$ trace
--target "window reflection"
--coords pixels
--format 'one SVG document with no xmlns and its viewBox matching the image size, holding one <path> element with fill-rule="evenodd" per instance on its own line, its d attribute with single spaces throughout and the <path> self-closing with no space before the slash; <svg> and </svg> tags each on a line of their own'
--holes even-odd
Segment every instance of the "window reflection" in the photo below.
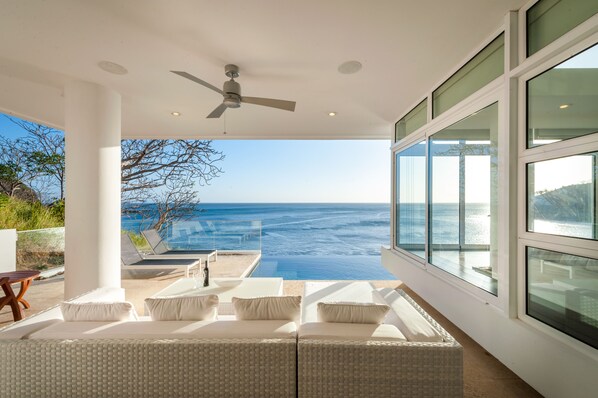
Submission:
<svg viewBox="0 0 598 398">
<path fill-rule="evenodd" d="M 527 314 L 598 349 L 598 260 L 590 258 L 561 253 L 553 251 L 527 247 Z"/>
<path fill-rule="evenodd" d="M 598 44 L 562 63 L 527 82 L 527 90 L 528 112 L 527 117 L 527 140 L 529 148 L 590 134 L 598 131 Z"/>
<path fill-rule="evenodd" d="M 528 195 L 528 231 L 590 239 L 597 239 L 596 206 L 596 197 L 597 189 L 596 182 L 598 153 L 591 153 L 527 164 Z"/>
</svg>

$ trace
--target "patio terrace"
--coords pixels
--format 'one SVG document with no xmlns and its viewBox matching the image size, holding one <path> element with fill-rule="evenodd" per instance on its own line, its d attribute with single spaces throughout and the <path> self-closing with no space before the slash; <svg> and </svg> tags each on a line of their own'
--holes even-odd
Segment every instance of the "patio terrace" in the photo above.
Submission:
<svg viewBox="0 0 598 398">
<path fill-rule="evenodd" d="M 465 397 L 540 397 L 538 393 L 463 332 L 417 295 L 399 280 L 371 281 L 377 287 L 389 287 L 403 289 L 450 333 L 455 337 L 464 348 L 464 375 Z M 164 272 L 144 271 L 136 271 L 133 276 L 130 271 L 122 271 L 122 286 L 125 290 L 127 300 L 133 303 L 138 313 L 143 314 L 144 309 L 143 300 L 184 276 L 183 271 Z M 45 280 L 34 281 L 25 296 L 31 305 L 30 309 L 24 311 L 24 316 L 30 316 L 49 307 L 60 303 L 64 298 L 64 279 L 62 274 Z M 249 272 L 259 259 L 259 254 L 219 254 L 217 263 L 212 263 L 211 272 L 212 277 L 238 277 Z M 291 295 L 302 295 L 305 281 L 285 280 L 283 284 L 284 294 Z M 0 313 L 0 327 L 12 323 L 12 314 L 9 307 L 4 307 Z"/>
</svg>

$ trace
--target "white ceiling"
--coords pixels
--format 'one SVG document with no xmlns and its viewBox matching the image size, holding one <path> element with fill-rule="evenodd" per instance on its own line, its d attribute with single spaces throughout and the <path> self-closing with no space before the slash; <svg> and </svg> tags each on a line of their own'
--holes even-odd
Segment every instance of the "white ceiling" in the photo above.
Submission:
<svg viewBox="0 0 598 398">
<path fill-rule="evenodd" d="M 123 95 L 123 137 L 147 137 L 317 139 L 390 138 L 394 122 L 477 46 L 502 25 L 505 13 L 523 6 L 525 0 L 298 0 L 247 0 L 243 1 L 155 0 L 31 0 L 2 2 L 0 17 L 0 110 L 61 128 L 64 118 L 62 86 L 69 79 L 80 79 L 111 87 Z M 241 69 L 240 82 L 244 95 L 297 101 L 295 113 L 248 104 L 225 111 L 227 135 L 223 135 L 224 119 L 204 118 L 222 101 L 219 94 L 172 74 L 169 70 L 184 70 L 218 87 L 226 80 L 222 66 L 235 62 Z M 121 76 L 107 73 L 96 65 L 105 59 L 127 67 L 129 73 Z M 358 74 L 344 75 L 337 71 L 338 65 L 349 60 L 359 60 L 364 67 Z M 172 111 L 181 111 L 182 117 L 170 116 Z M 328 117 L 330 110 L 338 113 L 337 117 Z"/>
</svg>

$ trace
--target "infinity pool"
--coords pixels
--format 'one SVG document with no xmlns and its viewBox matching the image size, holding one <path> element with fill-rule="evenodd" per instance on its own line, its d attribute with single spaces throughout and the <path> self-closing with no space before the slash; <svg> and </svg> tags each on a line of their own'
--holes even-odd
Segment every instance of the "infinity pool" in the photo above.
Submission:
<svg viewBox="0 0 598 398">
<path fill-rule="evenodd" d="M 299 255 L 297 256 L 269 256 L 263 257 L 250 276 L 255 277 L 281 277 L 287 280 L 391 280 L 398 279 L 382 266 L 380 256 L 313 256 Z"/>
</svg>

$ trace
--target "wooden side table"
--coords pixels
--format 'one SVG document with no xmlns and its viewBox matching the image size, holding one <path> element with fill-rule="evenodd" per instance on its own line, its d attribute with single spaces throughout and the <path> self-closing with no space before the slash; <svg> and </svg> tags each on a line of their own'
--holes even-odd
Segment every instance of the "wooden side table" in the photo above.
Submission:
<svg viewBox="0 0 598 398">
<path fill-rule="evenodd" d="M 0 284 L 5 294 L 4 298 L 0 299 L 0 309 L 8 304 L 11 306 L 14 320 L 17 321 L 22 319 L 22 311 L 19 305 L 20 302 L 26 310 L 31 306 L 23 297 L 33 280 L 40 275 L 39 271 L 26 270 L 24 271 L 19 271 L 0 273 Z M 13 283 L 21 283 L 19 293 L 15 296 L 11 286 Z"/>
</svg>

